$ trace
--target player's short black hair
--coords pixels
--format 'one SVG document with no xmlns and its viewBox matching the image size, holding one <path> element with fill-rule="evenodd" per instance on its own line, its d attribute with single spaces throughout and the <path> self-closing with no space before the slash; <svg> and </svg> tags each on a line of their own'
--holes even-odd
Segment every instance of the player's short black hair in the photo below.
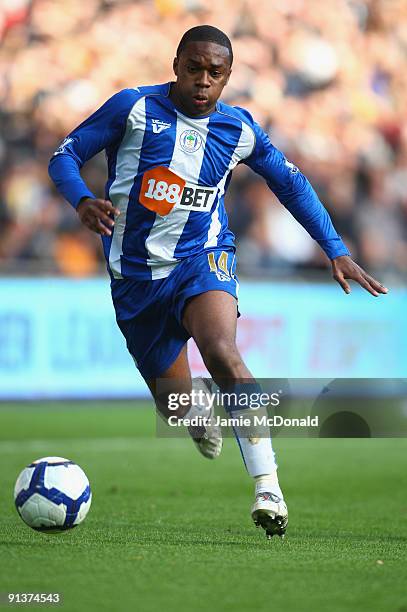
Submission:
<svg viewBox="0 0 407 612">
<path fill-rule="evenodd" d="M 191 42 L 212 42 L 227 48 L 229 52 L 231 66 L 233 62 L 233 54 L 231 42 L 228 36 L 222 31 L 214 26 L 206 25 L 200 25 L 192 28 L 185 32 L 179 43 L 176 54 L 177 58 L 186 45 Z"/>
</svg>

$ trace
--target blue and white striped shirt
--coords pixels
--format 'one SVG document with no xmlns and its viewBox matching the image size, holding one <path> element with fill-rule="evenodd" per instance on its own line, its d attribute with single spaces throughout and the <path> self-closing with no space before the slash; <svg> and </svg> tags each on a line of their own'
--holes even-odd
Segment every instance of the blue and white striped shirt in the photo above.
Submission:
<svg viewBox="0 0 407 612">
<path fill-rule="evenodd" d="M 265 178 L 271 190 L 317 242 L 331 259 L 350 253 L 334 229 L 328 214 L 306 177 L 274 147 L 266 134 L 246 110 L 218 102 L 213 113 L 205 117 L 189 117 L 179 111 L 169 97 L 170 83 L 122 90 L 111 98 L 67 137 L 51 159 L 49 173 L 61 194 L 75 207 L 83 197 L 95 198 L 80 176 L 80 169 L 85 162 L 105 148 L 109 173 L 104 195 L 122 212 L 117 219 L 111 236 L 102 238 L 111 278 L 161 279 L 166 277 L 181 259 L 214 247 L 233 247 L 234 237 L 228 226 L 224 197 L 234 168 L 241 161 Z"/>
</svg>

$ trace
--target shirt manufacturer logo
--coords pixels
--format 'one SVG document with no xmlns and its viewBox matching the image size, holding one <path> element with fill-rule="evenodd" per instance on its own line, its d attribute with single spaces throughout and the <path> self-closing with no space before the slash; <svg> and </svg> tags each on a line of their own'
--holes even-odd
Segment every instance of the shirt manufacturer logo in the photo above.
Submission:
<svg viewBox="0 0 407 612">
<path fill-rule="evenodd" d="M 285 165 L 289 168 L 291 173 L 294 174 L 298 172 L 299 171 L 297 167 L 291 162 L 289 162 L 285 157 L 284 159 Z"/>
<path fill-rule="evenodd" d="M 183 132 L 180 136 L 180 145 L 183 151 L 187 153 L 194 153 L 199 150 L 202 145 L 202 138 L 198 131 L 192 129 L 188 129 Z"/>
<path fill-rule="evenodd" d="M 65 152 L 66 147 L 72 142 L 73 142 L 74 139 L 70 137 L 66 137 L 58 148 L 53 154 L 54 156 Z"/>
<path fill-rule="evenodd" d="M 152 119 L 152 127 L 153 133 L 154 133 L 158 134 L 167 129 L 171 127 L 171 123 L 169 123 L 162 121 L 158 119 Z"/>
</svg>

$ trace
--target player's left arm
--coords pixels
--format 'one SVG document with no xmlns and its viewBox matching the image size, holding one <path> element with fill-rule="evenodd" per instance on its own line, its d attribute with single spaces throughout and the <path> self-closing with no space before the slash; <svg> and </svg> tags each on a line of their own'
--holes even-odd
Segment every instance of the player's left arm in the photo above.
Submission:
<svg viewBox="0 0 407 612">
<path fill-rule="evenodd" d="M 243 161 L 257 173 L 265 178 L 268 185 L 282 203 L 296 219 L 318 243 L 331 261 L 333 277 L 347 294 L 351 291 L 348 280 L 353 280 L 374 296 L 387 293 L 387 289 L 351 259 L 349 251 L 341 238 L 336 231 L 329 215 L 307 178 L 301 173 L 297 167 L 286 159 L 282 152 L 273 146 L 269 138 L 257 123 L 251 120 L 251 125 L 256 137 L 254 148 L 251 155 Z"/>
<path fill-rule="evenodd" d="M 359 283 L 360 286 L 376 297 L 380 294 L 387 294 L 389 290 L 378 281 L 367 273 L 362 267 L 352 260 L 350 256 L 340 256 L 331 260 L 333 278 L 340 284 L 345 293 L 349 294 L 351 290 L 350 286 L 347 280 L 354 280 Z"/>
</svg>

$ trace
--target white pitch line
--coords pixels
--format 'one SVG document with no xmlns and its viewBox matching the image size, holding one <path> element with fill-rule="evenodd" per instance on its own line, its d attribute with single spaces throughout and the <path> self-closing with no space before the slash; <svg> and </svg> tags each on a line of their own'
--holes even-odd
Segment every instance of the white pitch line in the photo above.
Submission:
<svg viewBox="0 0 407 612">
<path fill-rule="evenodd" d="M 73 439 L 45 439 L 13 441 L 6 441 L 0 442 L 0 455 L 16 453 L 34 452 L 47 452 L 51 456 L 53 451 L 69 446 L 69 451 L 79 452 L 83 451 L 98 452 L 104 451 L 113 452 L 118 452 L 136 450 L 140 450 L 140 446 L 148 445 L 150 447 L 154 444 L 161 448 L 165 445 L 173 447 L 180 439 L 160 437 L 136 437 L 132 438 L 126 437 L 109 438 Z"/>
<path fill-rule="evenodd" d="M 56 448 L 68 446 L 76 450 L 82 450 L 99 452 L 105 450 L 110 452 L 115 451 L 131 450 L 136 448 L 139 440 L 147 440 L 147 438 L 110 438 L 88 439 L 64 439 L 25 440 L 17 441 L 6 441 L 0 442 L 0 454 L 30 451 L 34 452 L 41 451 L 45 448 Z"/>
</svg>

